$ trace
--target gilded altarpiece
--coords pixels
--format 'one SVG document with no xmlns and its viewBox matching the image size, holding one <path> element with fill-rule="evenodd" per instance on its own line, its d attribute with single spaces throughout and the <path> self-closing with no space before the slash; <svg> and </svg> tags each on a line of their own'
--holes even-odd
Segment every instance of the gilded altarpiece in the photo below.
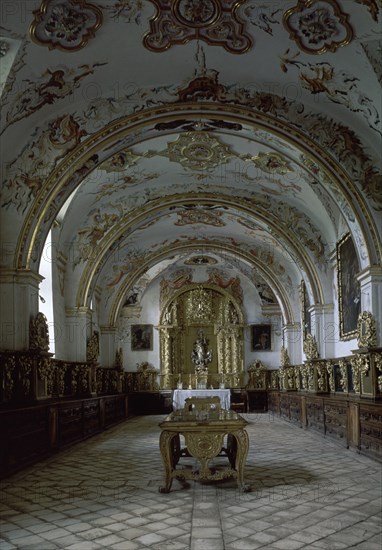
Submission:
<svg viewBox="0 0 382 550">
<path fill-rule="evenodd" d="M 242 387 L 244 383 L 243 352 L 243 317 L 240 305 L 236 299 L 226 291 L 213 285 L 201 284 L 193 284 L 183 287 L 181 291 L 175 292 L 161 305 L 160 323 L 157 328 L 160 334 L 161 384 L 161 389 L 172 389 L 176 387 L 191 388 L 197 388 L 199 383 L 203 382 L 208 387 Z M 211 351 L 212 359 L 208 366 L 208 372 L 205 376 L 197 373 L 191 358 L 193 347 L 201 330 L 204 334 L 208 347 Z M 204 376 L 203 380 L 199 379 Z"/>
</svg>

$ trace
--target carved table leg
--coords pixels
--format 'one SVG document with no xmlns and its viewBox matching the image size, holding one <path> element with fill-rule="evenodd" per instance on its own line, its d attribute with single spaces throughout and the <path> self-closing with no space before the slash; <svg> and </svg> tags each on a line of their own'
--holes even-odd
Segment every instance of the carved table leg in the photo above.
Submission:
<svg viewBox="0 0 382 550">
<path fill-rule="evenodd" d="M 249 445 L 249 440 L 247 432 L 244 430 L 240 430 L 232 433 L 232 434 L 236 440 L 237 444 L 236 459 L 235 468 L 237 472 L 237 481 L 239 489 L 244 492 L 252 491 L 250 485 L 244 482 L 244 469 L 248 451 Z"/>
<path fill-rule="evenodd" d="M 171 488 L 173 478 L 172 474 L 175 468 L 174 459 L 174 449 L 176 449 L 176 443 L 174 446 L 172 443 L 173 438 L 177 436 L 179 437 L 177 433 L 167 431 L 163 430 L 160 435 L 160 450 L 165 470 L 165 485 L 158 488 L 160 493 L 169 493 Z"/>
</svg>

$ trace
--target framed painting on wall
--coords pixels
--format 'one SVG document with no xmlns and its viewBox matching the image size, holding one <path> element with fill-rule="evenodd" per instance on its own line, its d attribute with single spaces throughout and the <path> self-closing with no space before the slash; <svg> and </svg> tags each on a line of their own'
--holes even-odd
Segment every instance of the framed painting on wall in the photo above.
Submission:
<svg viewBox="0 0 382 550">
<path fill-rule="evenodd" d="M 269 324 L 256 324 L 251 326 L 251 335 L 252 351 L 271 351 L 271 344 L 272 346 L 271 337 L 271 330 L 272 326 Z"/>
<path fill-rule="evenodd" d="M 338 299 L 340 334 L 340 340 L 348 340 L 357 336 L 358 332 L 358 317 L 361 311 L 360 290 L 360 285 L 356 278 L 359 268 L 357 253 L 350 234 L 350 232 L 337 243 L 337 255 Z"/>
<path fill-rule="evenodd" d="M 153 349 L 153 325 L 143 324 L 137 325 L 131 325 L 131 351 L 148 351 Z"/>
</svg>

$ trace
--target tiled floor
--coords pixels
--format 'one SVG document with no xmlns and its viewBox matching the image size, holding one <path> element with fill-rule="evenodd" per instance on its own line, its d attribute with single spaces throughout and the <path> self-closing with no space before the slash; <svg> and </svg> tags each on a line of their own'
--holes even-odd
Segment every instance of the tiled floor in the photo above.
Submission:
<svg viewBox="0 0 382 550">
<path fill-rule="evenodd" d="M 205 484 L 192 481 L 189 489 L 185 489 L 175 480 L 170 494 L 159 493 L 163 469 L 158 443 L 160 416 L 137 417 L 1 482 L 0 518 L 1 522 L 0 549 L 106 549 L 133 550 L 139 549 L 172 550 L 239 550 L 348 549 L 381 550 L 381 465 L 318 436 L 266 414 L 248 414 L 250 445 L 245 477 L 252 487 L 252 493 L 238 493 L 233 481 Z"/>
</svg>

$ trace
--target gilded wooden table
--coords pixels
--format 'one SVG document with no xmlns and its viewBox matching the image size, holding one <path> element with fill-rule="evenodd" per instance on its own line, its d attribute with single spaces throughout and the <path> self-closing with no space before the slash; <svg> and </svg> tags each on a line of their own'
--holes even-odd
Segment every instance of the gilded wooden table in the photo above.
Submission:
<svg viewBox="0 0 382 550">
<path fill-rule="evenodd" d="M 240 490 L 246 492 L 250 491 L 250 486 L 244 482 L 244 470 L 248 449 L 248 435 L 245 429 L 247 421 L 233 410 L 223 410 L 208 413 L 190 412 L 182 410 L 171 413 L 159 426 L 161 430 L 160 439 L 160 448 L 165 470 L 165 484 L 158 490 L 165 493 L 169 492 L 174 478 L 187 485 L 187 480 L 207 481 L 220 480 L 232 477 L 236 479 Z M 197 471 L 191 469 L 178 466 L 179 461 L 182 456 L 192 456 L 198 460 L 200 466 Z M 227 467 L 214 469 L 209 466 L 210 461 L 219 456 L 227 456 L 228 460 Z M 181 449 L 180 438 L 181 434 L 184 438 L 185 448 Z"/>
</svg>

